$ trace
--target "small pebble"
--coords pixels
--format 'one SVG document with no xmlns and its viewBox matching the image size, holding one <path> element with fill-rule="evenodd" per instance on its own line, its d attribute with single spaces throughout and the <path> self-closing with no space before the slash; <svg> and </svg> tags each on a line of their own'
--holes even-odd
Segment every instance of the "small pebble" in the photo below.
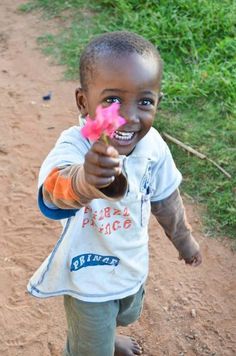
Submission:
<svg viewBox="0 0 236 356">
<path fill-rule="evenodd" d="M 192 309 L 190 313 L 193 318 L 196 318 L 197 314 L 195 309 Z"/>
</svg>

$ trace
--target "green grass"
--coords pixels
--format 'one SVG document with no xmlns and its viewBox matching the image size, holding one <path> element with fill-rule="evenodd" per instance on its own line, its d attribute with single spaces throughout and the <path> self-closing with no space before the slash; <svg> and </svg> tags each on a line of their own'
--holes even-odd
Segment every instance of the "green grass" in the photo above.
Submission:
<svg viewBox="0 0 236 356">
<path fill-rule="evenodd" d="M 231 180 L 226 177 L 211 163 L 188 154 L 177 146 L 169 143 L 176 162 L 184 177 L 182 189 L 208 208 L 205 218 L 206 226 L 215 234 L 224 234 L 236 238 L 236 77 L 236 57 L 235 24 L 236 2 L 232 0 L 213 1 L 203 0 L 139 0 L 100 0 L 87 2 L 80 0 L 33 0 L 20 7 L 25 12 L 41 8 L 46 17 L 60 17 L 61 29 L 57 35 L 46 33 L 38 39 L 45 52 L 52 55 L 59 63 L 66 65 L 66 78 L 78 78 L 78 57 L 85 44 L 95 35 L 107 31 L 130 30 L 140 34 L 152 41 L 159 49 L 164 62 L 164 70 L 163 89 L 165 96 L 155 124 L 160 132 L 166 132 L 211 158 L 232 175 Z"/>
</svg>

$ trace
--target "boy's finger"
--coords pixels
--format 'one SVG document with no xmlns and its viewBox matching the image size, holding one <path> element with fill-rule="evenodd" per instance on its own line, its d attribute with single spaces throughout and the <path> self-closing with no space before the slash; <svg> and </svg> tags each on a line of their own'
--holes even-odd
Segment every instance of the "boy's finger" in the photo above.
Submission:
<svg viewBox="0 0 236 356">
<path fill-rule="evenodd" d="M 114 176 L 108 177 L 97 177 L 93 175 L 88 175 L 90 174 L 86 175 L 86 180 L 87 178 L 88 183 L 98 188 L 103 188 L 109 186 L 115 179 L 115 177 Z"/>
<path fill-rule="evenodd" d="M 192 260 L 186 261 L 184 262 L 187 264 L 191 266 L 195 267 L 199 266 L 202 262 L 202 260 L 201 255 L 198 255 L 192 258 Z"/>
<path fill-rule="evenodd" d="M 92 149 L 93 151 L 98 153 L 99 154 L 106 155 L 112 157 L 119 157 L 119 153 L 118 152 L 114 147 L 110 145 L 106 145 L 103 141 L 97 141 L 93 144 Z"/>
<path fill-rule="evenodd" d="M 200 265 L 201 263 L 201 261 L 197 260 L 195 261 L 191 264 L 193 267 L 196 267 Z"/>
<path fill-rule="evenodd" d="M 202 262 L 202 258 L 201 255 L 199 255 L 195 257 L 192 265 L 195 267 L 199 266 Z"/>
<path fill-rule="evenodd" d="M 107 167 L 95 166 L 94 165 L 87 162 L 85 166 L 85 168 L 86 174 L 95 175 L 93 176 L 102 177 L 107 177 L 116 176 L 120 175 L 121 171 L 121 167 L 119 166 L 115 167 L 112 165 L 111 167 Z"/>
<path fill-rule="evenodd" d="M 86 155 L 85 164 L 89 164 L 102 167 L 104 168 L 108 168 L 119 167 L 120 165 L 120 159 L 118 158 L 111 157 L 101 154 L 99 154 L 93 151 L 89 151 Z"/>
</svg>

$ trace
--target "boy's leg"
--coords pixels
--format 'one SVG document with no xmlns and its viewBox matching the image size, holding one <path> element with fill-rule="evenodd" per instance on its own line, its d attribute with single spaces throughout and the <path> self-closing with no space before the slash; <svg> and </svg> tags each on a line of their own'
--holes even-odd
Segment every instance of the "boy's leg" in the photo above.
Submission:
<svg viewBox="0 0 236 356">
<path fill-rule="evenodd" d="M 119 300 L 119 312 L 117 318 L 117 326 L 126 326 L 138 320 L 141 315 L 142 310 L 143 306 L 144 298 L 145 291 L 144 286 L 141 286 L 139 290 L 136 294 Z"/>
<path fill-rule="evenodd" d="M 127 297 L 123 299 L 119 300 L 119 313 L 117 317 L 117 326 L 126 326 L 130 324 L 139 319 L 142 311 L 143 304 L 145 291 L 143 285 L 138 292 L 134 295 Z M 126 355 L 142 355 L 142 349 L 140 346 L 133 338 L 121 335 L 117 335 L 115 343 L 115 356 Z"/>
<path fill-rule="evenodd" d="M 68 326 L 67 345 L 64 354 L 66 356 L 111 356 L 114 354 L 114 350 L 116 326 L 116 320 L 119 309 L 119 302 L 115 301 L 100 303 L 91 303 L 83 302 L 69 296 L 64 296 L 64 304 L 67 318 Z"/>
</svg>

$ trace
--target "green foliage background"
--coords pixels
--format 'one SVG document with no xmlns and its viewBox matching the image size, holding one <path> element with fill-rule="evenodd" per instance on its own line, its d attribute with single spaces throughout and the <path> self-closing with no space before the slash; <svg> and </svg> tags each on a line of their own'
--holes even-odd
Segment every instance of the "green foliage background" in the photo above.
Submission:
<svg viewBox="0 0 236 356">
<path fill-rule="evenodd" d="M 175 160 L 184 177 L 182 188 L 189 195 L 207 207 L 206 224 L 208 232 L 228 234 L 236 239 L 236 95 L 236 4 L 235 0 L 172 0 L 168 1 L 160 0 L 96 0 L 85 1 L 79 0 L 33 0 L 20 7 L 22 11 L 30 11 L 34 9 L 42 9 L 45 17 L 59 17 L 61 23 L 60 30 L 57 35 L 46 33 L 38 39 L 47 54 L 52 54 L 57 61 L 67 66 L 66 77 L 78 79 L 78 60 L 82 47 L 95 35 L 106 31 L 127 30 L 133 31 L 144 36 L 159 48 L 164 64 L 163 90 L 165 95 L 155 124 L 159 131 L 168 133 L 213 159 L 232 175 L 232 179 L 228 179 L 214 166 L 208 162 L 189 155 L 175 145 L 170 144 Z"/>
</svg>

